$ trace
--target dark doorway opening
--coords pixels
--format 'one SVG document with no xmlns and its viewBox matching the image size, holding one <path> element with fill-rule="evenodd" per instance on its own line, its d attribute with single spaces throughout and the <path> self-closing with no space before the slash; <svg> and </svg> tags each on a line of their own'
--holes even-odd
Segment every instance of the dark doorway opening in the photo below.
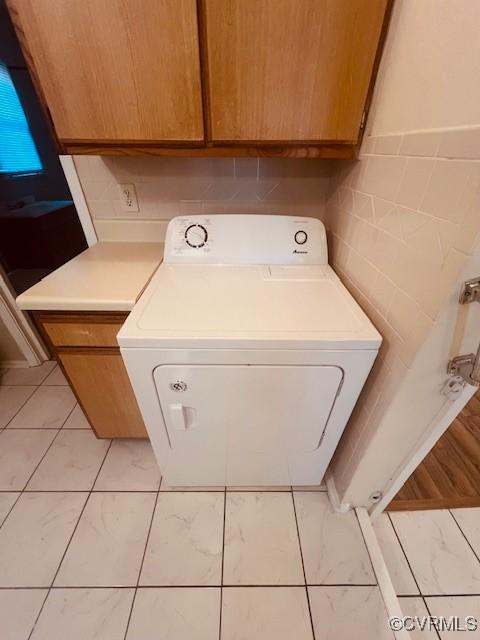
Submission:
<svg viewBox="0 0 480 640">
<path fill-rule="evenodd" d="M 85 249 L 87 244 L 59 159 L 56 146 L 47 116 L 38 98 L 3 0 L 0 0 L 0 266 L 15 294 L 19 294 Z"/>
</svg>

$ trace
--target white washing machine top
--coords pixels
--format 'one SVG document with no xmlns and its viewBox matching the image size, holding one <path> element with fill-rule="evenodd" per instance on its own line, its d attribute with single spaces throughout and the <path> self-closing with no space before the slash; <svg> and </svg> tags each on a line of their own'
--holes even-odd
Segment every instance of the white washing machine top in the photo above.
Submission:
<svg viewBox="0 0 480 640">
<path fill-rule="evenodd" d="M 317 219 L 291 216 L 213 215 L 175 218 L 169 223 L 165 247 L 164 260 L 118 334 L 118 342 L 122 348 L 198 348 L 231 349 L 238 348 L 307 349 L 379 349 L 381 336 L 327 263 L 327 249 L 324 225 Z"/>
</svg>

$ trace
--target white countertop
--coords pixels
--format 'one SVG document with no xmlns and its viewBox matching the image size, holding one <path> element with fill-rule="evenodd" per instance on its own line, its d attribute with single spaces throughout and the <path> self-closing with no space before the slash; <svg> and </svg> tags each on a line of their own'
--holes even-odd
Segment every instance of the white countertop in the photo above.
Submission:
<svg viewBox="0 0 480 640">
<path fill-rule="evenodd" d="M 86 250 L 47 276 L 38 283 L 17 297 L 17 303 L 22 310 L 94 311 L 130 311 L 141 294 L 163 257 L 163 243 L 129 242 L 100 242 Z"/>
</svg>

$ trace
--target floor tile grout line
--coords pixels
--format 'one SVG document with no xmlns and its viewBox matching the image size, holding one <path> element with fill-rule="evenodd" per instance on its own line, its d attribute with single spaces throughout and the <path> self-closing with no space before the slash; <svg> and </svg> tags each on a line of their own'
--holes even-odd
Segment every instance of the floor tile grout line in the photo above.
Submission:
<svg viewBox="0 0 480 640">
<path fill-rule="evenodd" d="M 397 594 L 401 606 L 401 598 L 415 598 L 413 597 L 421 598 L 424 604 L 429 615 L 431 615 L 431 612 L 426 601 L 427 596 L 422 593 L 421 589 L 415 574 L 413 570 L 398 533 L 395 527 L 392 519 L 389 512 L 385 512 L 385 513 L 389 520 L 395 536 L 401 549 L 414 581 L 416 585 L 419 592 L 418 594 L 410 594 L 401 596 Z M 438 639 L 441 640 L 439 633 L 437 629 L 434 629 Z M 439 596 L 442 597 L 451 597 L 449 596 Z"/>
<path fill-rule="evenodd" d="M 62 386 L 62 387 L 66 386 L 70 387 L 70 385 L 66 379 L 64 383 L 58 384 L 46 384 L 47 381 L 49 377 L 53 375 L 56 369 L 60 369 L 59 364 L 56 360 L 55 362 L 55 366 L 52 370 L 43 380 L 40 384 L 40 386 L 51 386 L 58 387 Z M 63 372 L 60 370 L 60 371 L 63 376 Z"/>
<path fill-rule="evenodd" d="M 426 601 L 426 597 L 422 595 L 420 596 L 430 617 L 432 616 L 430 609 Z M 439 640 L 441 640 L 441 637 L 437 628 L 435 626 L 435 632 L 438 639 Z"/>
<path fill-rule="evenodd" d="M 3 493 L 18 493 L 18 494 L 12 505 L 0 523 L 0 530 L 3 525 L 9 516 L 15 506 L 20 498 L 22 494 L 22 491 L 14 492 L 16 491 L 13 491 L 9 492 L 0 492 Z"/>
<path fill-rule="evenodd" d="M 276 488 L 265 490 L 261 488 L 255 489 L 231 489 L 227 487 L 226 489 L 214 489 L 206 487 L 200 490 L 191 488 L 187 489 L 179 488 L 160 489 L 161 494 L 162 493 L 216 493 L 220 494 L 225 492 L 230 493 L 281 493 L 290 494 L 292 490 L 290 489 L 276 489 Z M 295 489 L 292 491 L 302 493 L 325 493 L 327 492 L 314 489 L 310 490 L 302 490 Z"/>
<path fill-rule="evenodd" d="M 57 432 L 53 439 L 33 471 L 29 477 L 28 477 L 27 481 L 22 490 L 22 495 L 27 488 L 29 483 L 43 461 L 56 440 L 58 438 L 64 424 L 70 415 L 73 410 L 73 408 L 66 417 L 60 428 L 56 429 Z"/>
<path fill-rule="evenodd" d="M 256 584 L 241 585 L 237 584 L 227 584 L 223 585 L 225 589 L 250 589 L 254 588 L 269 589 L 304 589 L 305 586 L 319 588 L 330 589 L 337 588 L 342 589 L 349 588 L 353 589 L 379 586 L 376 584 L 354 584 L 350 583 L 334 584 L 326 584 L 312 583 L 307 585 L 303 584 L 268 584 L 260 583 Z M 99 585 L 86 585 L 64 585 L 40 586 L 36 585 L 8 586 L 0 586 L 0 591 L 31 590 L 74 590 L 86 589 L 91 590 L 114 589 L 135 589 L 135 584 L 121 585 L 113 585 L 109 584 Z M 139 585 L 139 589 L 170 589 L 174 590 L 191 589 L 219 589 L 223 586 L 219 584 L 192 584 L 178 585 L 156 584 L 151 584 L 147 585 Z M 420 599 L 431 598 L 439 599 L 444 598 L 480 598 L 480 593 L 459 593 L 455 593 L 437 594 L 433 593 L 424 595 L 420 594 L 398 595 L 397 597 L 403 599 L 411 599 L 418 598 Z"/>
<path fill-rule="evenodd" d="M 396 529 L 393 521 L 388 512 L 385 512 L 390 523 L 394 533 L 402 552 L 412 576 L 419 593 L 415 595 L 423 596 L 421 588 L 416 576 L 414 572 L 399 535 Z"/>
<path fill-rule="evenodd" d="M 58 429 L 56 435 L 55 435 L 37 464 L 28 478 L 21 491 L 22 495 L 24 493 L 30 481 L 37 470 L 42 463 L 49 451 L 58 437 L 61 430 L 62 429 Z"/>
<path fill-rule="evenodd" d="M 225 550 L 225 543 L 226 521 L 227 495 L 227 488 L 225 485 L 224 490 L 224 497 L 223 520 L 222 543 L 222 561 L 221 565 L 220 590 L 219 615 L 219 640 L 221 640 L 222 630 L 222 616 L 223 600 L 224 572 Z"/>
<path fill-rule="evenodd" d="M 65 557 L 79 524 L 85 509 L 88 503 L 93 492 L 93 487 L 102 469 L 109 452 L 112 445 L 112 441 L 110 441 L 109 445 L 106 450 L 101 463 L 94 479 L 92 483 L 91 489 L 80 493 L 86 493 L 88 494 L 83 507 L 77 521 L 73 531 L 70 537 L 60 562 L 58 566 L 51 584 L 50 588 L 53 586 L 61 565 Z M 74 493 L 72 492 L 66 492 L 69 493 Z"/>
<path fill-rule="evenodd" d="M 14 427 L 16 428 L 9 427 L 10 424 L 15 418 L 18 414 L 26 405 L 38 390 L 42 388 L 42 384 L 36 386 L 35 390 L 31 393 L 22 405 L 11 419 L 4 428 L 15 429 L 15 430 L 36 429 L 40 430 L 41 429 L 52 430 L 56 429 L 61 430 L 73 411 L 76 405 L 71 409 L 60 427 Z M 29 385 L 23 385 L 26 386 L 31 386 Z"/>
<path fill-rule="evenodd" d="M 0 525 L 1 529 L 5 523 L 16 505 L 20 499 L 32 477 L 40 465 L 55 441 L 58 436 L 60 429 L 58 429 L 56 434 L 42 456 L 30 475 L 27 479 L 22 489 L 18 490 L 19 494 L 17 498 Z M 37 388 L 29 397 L 24 404 L 29 401 L 28 400 L 38 388 L 38 385 Z M 17 412 L 21 410 L 21 407 Z M 29 386 L 28 384 L 24 386 Z M 13 420 L 15 416 L 11 419 Z"/>
<path fill-rule="evenodd" d="M 49 376 L 55 369 L 57 366 L 58 368 L 58 361 L 56 360 L 50 360 L 50 361 L 55 363 L 55 365 L 50 372 L 46 374 L 44 378 L 42 378 L 42 379 L 38 385 L 39 386 L 41 386 Z M 44 361 L 47 362 L 49 361 Z"/>
<path fill-rule="evenodd" d="M 296 529 L 301 561 L 305 585 L 305 591 L 311 626 L 312 636 L 313 640 L 315 640 L 315 632 L 312 613 L 311 609 L 309 593 L 308 587 L 304 560 L 300 534 L 299 529 L 298 519 L 296 509 L 295 499 L 293 487 L 291 487 L 291 496 Z"/>
<path fill-rule="evenodd" d="M 56 364 L 51 371 L 45 374 L 45 376 L 38 383 L 34 384 L 3 384 L 2 382 L 3 376 L 0 377 L 0 386 L 13 386 L 17 387 L 34 386 L 40 387 L 47 378 L 53 371 L 58 364 L 57 360 L 47 360 L 39 365 L 34 365 L 41 367 L 44 363 L 49 362 L 53 362 Z M 16 371 L 21 368 L 15 368 L 10 367 L 9 369 L 8 367 L 2 370 L 6 372 L 11 371 Z M 27 369 L 34 368 L 36 367 L 20 367 L 23 369 Z"/>
<path fill-rule="evenodd" d="M 7 428 L 14 419 L 22 409 L 23 409 L 30 399 L 34 394 L 38 390 L 39 386 L 36 386 L 34 390 L 32 391 L 10 419 L 7 423 L 3 426 L 2 431 Z M 33 385 L 24 385 L 27 386 L 35 386 Z M 7 386 L 9 385 L 5 385 L 3 386 Z"/>
<path fill-rule="evenodd" d="M 63 429 L 63 427 L 36 427 L 29 426 L 25 427 L 8 427 L 8 431 L 11 432 L 26 430 L 30 431 L 34 430 L 35 431 L 59 431 Z"/>
<path fill-rule="evenodd" d="M 72 408 L 61 425 L 60 430 L 63 430 L 64 427 L 70 417 L 73 413 L 78 403 L 76 401 Z M 93 429 L 92 432 L 93 434 Z M 76 398 L 74 399 L 76 400 Z"/>
<path fill-rule="evenodd" d="M 454 515 L 451 509 L 448 509 L 448 510 L 456 525 L 460 531 L 463 537 L 467 543 L 479 563 L 480 563 L 480 559 L 469 540 Z"/>
<path fill-rule="evenodd" d="M 461 598 L 468 597 L 480 597 L 480 593 L 459 593 L 437 594 L 433 593 L 431 594 L 426 594 L 422 597 L 425 598 L 450 598 L 463 597 Z"/>
<path fill-rule="evenodd" d="M 154 520 L 159 497 L 160 493 L 160 489 L 162 478 L 160 478 L 159 486 L 157 491 L 147 534 L 143 553 L 138 573 L 136 584 L 134 588 L 134 592 L 127 622 L 123 639 L 126 640 L 129 628 L 137 594 L 139 586 L 141 575 L 149 541 Z"/>
<path fill-rule="evenodd" d="M 30 640 L 40 617 L 53 586 L 61 566 L 63 562 L 82 517 L 91 496 L 93 487 L 99 475 L 104 463 L 112 444 L 111 440 L 100 465 L 94 480 L 92 483 L 92 488 L 87 492 L 87 496 L 68 541 L 53 577 L 45 598 L 39 611 L 28 637 L 28 640 Z M 58 433 L 52 442 L 53 443 L 58 435 Z M 61 429 L 57 432 L 60 433 Z"/>
<path fill-rule="evenodd" d="M 149 489 L 136 490 L 134 489 L 124 489 L 120 490 L 116 489 L 91 489 L 86 488 L 84 489 L 60 489 L 56 490 L 50 489 L 46 490 L 40 489 L 25 489 L 22 493 L 62 493 L 66 492 L 71 493 L 82 493 L 91 492 L 95 494 L 108 493 L 137 493 L 141 494 L 148 493 L 148 494 L 157 493 L 156 489 L 147 490 Z M 0 491 L 0 493 L 14 493 L 20 490 L 10 490 L 8 491 Z"/>
<path fill-rule="evenodd" d="M 16 428 L 9 427 L 12 431 L 15 430 L 58 430 L 58 431 L 62 430 L 64 426 L 73 412 L 77 403 L 76 403 L 68 413 L 62 423 L 60 427 L 14 427 Z M 35 391 L 29 397 L 25 403 L 22 407 L 22 409 L 25 405 L 38 390 L 42 388 L 40 384 Z M 13 420 L 16 415 L 11 419 Z"/>
</svg>

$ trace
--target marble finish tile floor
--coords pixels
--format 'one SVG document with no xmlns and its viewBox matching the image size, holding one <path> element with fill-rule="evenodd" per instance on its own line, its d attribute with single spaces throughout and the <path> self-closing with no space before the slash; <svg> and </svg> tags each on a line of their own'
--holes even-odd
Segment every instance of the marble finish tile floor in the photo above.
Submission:
<svg viewBox="0 0 480 640">
<path fill-rule="evenodd" d="M 374 528 L 404 615 L 414 617 L 428 616 L 449 618 L 458 617 L 458 630 L 432 628 L 420 630 L 418 622 L 410 633 L 412 640 L 442 640 L 453 637 L 464 638 L 480 638 L 480 508 L 467 508 L 383 513 L 374 523 Z M 478 621 L 476 630 L 469 632 L 460 629 L 466 624 L 466 616 L 473 616 Z"/>
<path fill-rule="evenodd" d="M 0 640 L 137 640 L 296 640 L 393 639 L 382 598 L 355 513 L 334 514 L 323 487 L 172 488 L 162 482 L 148 441 L 97 441 L 59 370 L 49 362 L 37 371 L 0 373 Z M 480 604 L 480 509 L 383 514 L 374 526 L 405 615 L 470 615 Z M 411 636 L 426 639 L 448 637 L 434 633 Z"/>
</svg>

